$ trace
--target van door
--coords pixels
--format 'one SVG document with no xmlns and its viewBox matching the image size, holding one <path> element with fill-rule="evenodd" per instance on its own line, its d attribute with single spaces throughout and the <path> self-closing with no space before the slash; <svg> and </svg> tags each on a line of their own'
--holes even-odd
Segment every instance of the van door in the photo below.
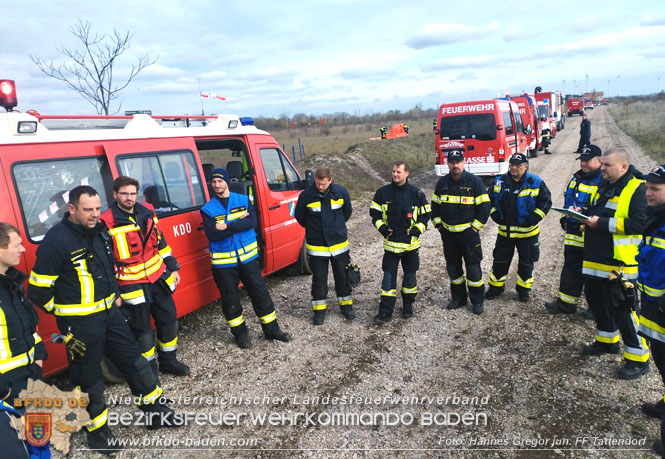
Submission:
<svg viewBox="0 0 665 459">
<path fill-rule="evenodd" d="M 126 175 L 137 179 L 140 184 L 138 202 L 150 202 L 155 209 L 163 233 L 181 267 L 181 281 L 174 295 L 179 317 L 217 299 L 219 295 L 212 278 L 207 238 L 203 232 L 197 229 L 202 226 L 202 218 L 199 210 L 207 201 L 205 190 L 205 182 L 196 148 L 192 138 L 177 138 L 175 139 L 149 139 L 114 141 L 107 141 L 103 145 L 115 176 Z"/>
<path fill-rule="evenodd" d="M 283 153 L 276 143 L 266 143 L 252 136 L 251 148 L 255 166 L 255 177 L 259 198 L 262 202 L 262 220 L 265 228 L 266 258 L 265 273 L 276 271 L 296 262 L 304 239 L 304 230 L 297 222 L 294 216 L 296 203 L 302 189 L 301 179 L 297 171 Z"/>
</svg>

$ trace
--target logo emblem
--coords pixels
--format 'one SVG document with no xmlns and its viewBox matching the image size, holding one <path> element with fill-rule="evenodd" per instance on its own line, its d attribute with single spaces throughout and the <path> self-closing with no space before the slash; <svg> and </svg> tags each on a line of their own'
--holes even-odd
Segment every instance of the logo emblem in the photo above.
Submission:
<svg viewBox="0 0 665 459">
<path fill-rule="evenodd" d="M 52 432 L 52 413 L 25 413 L 25 436 L 28 443 L 34 446 L 43 446 L 50 440 Z"/>
</svg>

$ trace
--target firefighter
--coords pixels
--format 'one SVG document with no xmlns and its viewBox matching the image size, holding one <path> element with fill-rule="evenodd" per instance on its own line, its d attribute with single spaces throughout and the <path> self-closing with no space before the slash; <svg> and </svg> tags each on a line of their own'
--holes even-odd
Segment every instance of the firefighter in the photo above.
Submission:
<svg viewBox="0 0 665 459">
<path fill-rule="evenodd" d="M 149 429 L 174 426 L 173 412 L 165 403 L 158 381 L 141 352 L 120 308 L 121 298 L 114 272 L 113 246 L 106 225 L 100 221 L 101 199 L 96 190 L 89 186 L 78 186 L 69 192 L 68 210 L 61 221 L 48 231 L 38 247 L 36 261 L 29 280 L 28 295 L 31 301 L 48 313 L 54 315 L 66 346 L 72 385 L 80 387 L 89 397 L 88 412 L 91 418 L 87 426 L 87 442 L 89 448 L 105 454 L 121 449 L 107 424 L 108 412 L 104 398 L 104 382 L 101 365 L 103 357 L 107 357 L 124 375 L 140 409 L 148 414 L 146 421 Z"/>
<path fill-rule="evenodd" d="M 538 176 L 528 172 L 528 159 L 523 153 L 514 153 L 509 160 L 509 172 L 496 178 L 493 185 L 489 190 L 489 195 L 492 205 L 490 216 L 499 225 L 499 229 L 493 254 L 493 264 L 489 279 L 490 286 L 485 296 L 486 299 L 493 299 L 504 292 L 506 279 L 515 250 L 517 249 L 519 259 L 516 286 L 519 302 L 529 302 L 533 281 L 534 264 L 539 258 L 539 222 L 545 217 L 551 206 L 551 194 L 544 181 Z"/>
<path fill-rule="evenodd" d="M 407 124 L 405 124 L 407 123 L 403 124 L 403 128 L 406 134 L 408 134 L 409 130 L 409 128 Z"/>
<path fill-rule="evenodd" d="M 652 355 L 661 377 L 665 383 L 665 272 L 663 268 L 665 264 L 665 164 L 653 169 L 646 177 L 646 196 L 648 205 L 647 214 L 649 221 L 644 233 L 637 257 L 638 267 L 638 274 L 637 285 L 641 293 L 641 307 L 638 333 L 650 341 Z M 665 403 L 662 399 L 655 403 L 646 403 L 642 405 L 642 411 L 649 416 L 661 419 L 661 440 L 654 443 L 654 450 L 661 455 L 665 455 L 663 444 L 665 437 Z"/>
<path fill-rule="evenodd" d="M 327 306 L 328 278 L 328 265 L 331 264 L 335 285 L 337 300 L 342 314 L 346 320 L 353 320 L 356 316 L 353 306 L 352 291 L 347 282 L 346 268 L 350 261 L 346 224 L 352 213 L 351 201 L 346 187 L 333 183 L 331 170 L 327 167 L 318 167 L 314 175 L 314 183 L 300 194 L 295 209 L 295 217 L 299 224 L 305 228 L 306 247 L 310 268 L 312 272 L 312 285 L 311 290 L 313 313 L 313 325 L 323 325 Z"/>
<path fill-rule="evenodd" d="M 579 140 L 578 148 L 575 153 L 582 153 L 584 147 L 590 145 L 591 129 L 591 124 L 587 117 L 587 113 L 582 113 L 582 120 L 580 124 L 580 142 Z"/>
<path fill-rule="evenodd" d="M 230 192 L 228 187 L 229 175 L 225 169 L 217 168 L 211 172 L 211 185 L 215 194 L 208 203 L 201 208 L 205 232 L 209 240 L 209 244 L 213 277 L 221 296 L 222 310 L 238 347 L 245 349 L 252 346 L 238 293 L 238 285 L 242 282 L 250 297 L 254 311 L 259 318 L 264 335 L 268 340 L 291 341 L 291 335 L 281 330 L 276 319 L 276 311 L 261 272 L 258 260 L 259 252 L 255 229 L 257 222 L 256 214 L 246 195 Z"/>
<path fill-rule="evenodd" d="M 447 309 L 456 309 L 467 304 L 467 287 L 474 314 L 483 313 L 484 287 L 481 267 L 482 253 L 479 232 L 488 220 L 490 207 L 490 202 L 485 186 L 480 178 L 466 171 L 464 153 L 460 150 L 454 150 L 447 153 L 447 162 L 449 173 L 438 180 L 431 203 L 432 223 L 440 232 L 442 240 L 446 267 L 451 283 L 450 287 L 452 299 L 447 305 Z M 466 265 L 466 280 L 462 264 L 462 259 Z"/>
<path fill-rule="evenodd" d="M 558 297 L 555 301 L 545 303 L 545 307 L 553 314 L 571 314 L 576 313 L 583 287 L 582 267 L 584 240 L 583 230 L 584 224 L 578 220 L 562 215 L 560 222 L 565 232 L 564 247 L 564 262 L 561 273 Z M 595 194 L 601 181 L 600 160 L 602 153 L 601 149 L 594 144 L 584 149 L 582 154 L 576 159 L 581 160 L 580 169 L 573 176 L 569 182 L 564 195 L 564 208 L 580 208 L 584 210 L 588 210 L 591 197 Z M 592 320 L 593 316 L 590 311 L 584 316 Z"/>
<path fill-rule="evenodd" d="M 28 379 L 38 380 L 42 378 L 42 363 L 47 357 L 45 346 L 36 330 L 39 319 L 35 310 L 25 297 L 23 284 L 27 276 L 15 268 L 21 261 L 21 254 L 25 251 L 19 231 L 16 227 L 7 223 L 0 222 L 0 343 L 4 343 L 0 357 L 0 384 L 5 384 L 10 391 L 7 401 L 11 406 L 22 390 L 26 388 Z"/>
<path fill-rule="evenodd" d="M 435 117 L 433 120 L 433 131 L 436 131 L 437 127 L 437 120 Z"/>
<path fill-rule="evenodd" d="M 114 181 L 113 188 L 114 203 L 100 216 L 109 229 L 109 234 L 113 240 L 115 262 L 117 267 L 116 276 L 121 293 L 123 311 L 128 318 L 128 323 L 139 345 L 141 351 L 156 375 L 158 370 L 155 349 L 159 362 L 159 371 L 178 376 L 185 376 L 191 374 L 188 366 L 178 361 L 176 357 L 178 324 L 176 308 L 172 295 L 180 281 L 179 266 L 162 232 L 153 205 L 146 203 L 142 204 L 137 202 L 139 182 L 131 177 L 121 176 Z M 151 315 L 156 327 L 157 339 L 155 344 L 155 333 L 150 324 Z"/>
<path fill-rule="evenodd" d="M 408 182 L 410 167 L 406 161 L 396 161 L 392 168 L 392 183 L 377 189 L 370 207 L 370 215 L 374 225 L 383 237 L 384 253 L 382 263 L 383 276 L 381 288 L 379 311 L 373 321 L 377 325 L 385 324 L 391 321 L 396 299 L 397 272 L 400 261 L 404 274 L 401 291 L 403 304 L 402 317 L 407 320 L 413 316 L 413 306 L 417 293 L 417 280 L 416 273 L 419 267 L 419 249 L 421 245 L 420 237 L 426 229 L 431 213 L 431 208 L 423 192 Z"/>
<path fill-rule="evenodd" d="M 388 128 L 384 126 L 380 128 L 380 131 L 381 139 L 386 139 L 387 131 L 388 133 Z"/>
<path fill-rule="evenodd" d="M 583 348 L 583 355 L 619 354 L 620 350 L 619 339 L 623 338 L 625 363 L 618 373 L 619 379 L 636 379 L 649 371 L 649 351 L 645 340 L 637 336 L 638 318 L 633 310 L 614 304 L 611 293 L 609 276 L 613 269 L 631 281 L 639 277 L 636 256 L 641 238 L 647 223 L 646 213 L 647 203 L 644 183 L 635 176 L 629 164 L 628 153 L 623 149 L 612 149 L 603 153 L 601 160 L 601 171 L 602 179 L 586 213 L 590 218 L 585 221 L 583 262 L 584 294 L 595 317 L 597 329 L 595 342 Z"/>
</svg>

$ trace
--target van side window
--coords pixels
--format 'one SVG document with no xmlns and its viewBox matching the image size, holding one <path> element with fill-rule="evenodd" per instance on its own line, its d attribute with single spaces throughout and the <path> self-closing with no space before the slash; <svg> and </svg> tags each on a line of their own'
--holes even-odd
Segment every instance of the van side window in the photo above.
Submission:
<svg viewBox="0 0 665 459">
<path fill-rule="evenodd" d="M 157 214 L 162 215 L 202 206 L 205 202 L 203 183 L 193 155 L 190 151 L 172 152 L 129 157 L 124 156 L 118 159 L 118 166 L 120 174 L 132 177 L 139 181 L 140 187 L 138 201 L 152 204 Z"/>
<path fill-rule="evenodd" d="M 506 135 L 510 135 L 514 134 L 514 132 L 512 120 L 509 112 L 503 112 L 503 118 L 505 130 Z M 519 114 L 516 115 L 519 116 Z"/>
<path fill-rule="evenodd" d="M 60 221 L 67 210 L 67 203 L 69 199 L 69 191 L 79 185 L 89 185 L 99 192 L 102 204 L 102 211 L 108 207 L 108 203 L 112 200 L 112 187 L 113 179 L 106 157 L 87 158 L 20 163 L 13 166 L 12 173 L 18 192 L 19 202 L 26 227 L 26 233 L 32 241 L 40 241 L 48 230 Z"/>
<path fill-rule="evenodd" d="M 269 189 L 275 191 L 282 191 L 298 189 L 299 176 L 289 162 L 279 150 L 275 148 L 266 148 L 260 150 L 260 154 Z"/>
</svg>

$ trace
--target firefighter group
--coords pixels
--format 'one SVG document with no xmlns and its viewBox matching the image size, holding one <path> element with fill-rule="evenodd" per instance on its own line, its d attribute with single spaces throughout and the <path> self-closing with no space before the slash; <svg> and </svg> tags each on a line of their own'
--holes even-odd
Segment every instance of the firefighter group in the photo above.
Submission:
<svg viewBox="0 0 665 459">
<path fill-rule="evenodd" d="M 25 294 L 22 286 L 27 276 L 16 269 L 24 249 L 18 228 L 0 222 L 0 399 L 0 438 L 8 457 L 28 457 L 23 443 L 6 428 L 11 417 L 21 415 L 10 403 L 26 387 L 28 378 L 41 379 L 41 364 L 48 356 L 37 330 L 38 316 L 32 304 L 54 317 L 61 334 L 52 338 L 67 349 L 71 384 L 89 395 L 87 439 L 88 448 L 107 454 L 121 449 L 108 427 L 101 362 L 106 357 L 125 378 L 140 410 L 147 414 L 149 430 L 173 426 L 174 413 L 160 384 L 160 372 L 186 378 L 191 369 L 177 358 L 178 322 L 172 294 L 180 281 L 178 261 L 174 257 L 151 204 L 137 201 L 140 184 L 135 178 L 120 176 L 113 183 L 113 203 L 102 213 L 99 192 L 90 186 L 79 186 L 69 191 L 68 213 L 42 238 Z M 633 380 L 649 372 L 649 351 L 665 379 L 665 213 L 665 164 L 642 176 L 630 163 L 625 149 L 602 150 L 594 145 L 585 145 L 579 157 L 580 167 L 567 184 L 560 223 L 565 232 L 564 259 L 557 299 L 544 305 L 551 314 L 575 314 L 583 291 L 589 305 L 588 317 L 596 321 L 595 341 L 581 349 L 583 355 L 619 354 L 622 340 L 624 364 L 617 373 L 619 379 Z M 397 301 L 398 270 L 401 264 L 401 317 L 407 321 L 416 314 L 420 240 L 430 221 L 440 233 L 451 293 L 444 306 L 449 311 L 467 306 L 475 315 L 483 314 L 486 302 L 503 295 L 515 250 L 518 257 L 515 291 L 520 302 L 529 302 L 534 282 L 534 265 L 540 257 L 539 225 L 552 206 L 551 194 L 543 179 L 529 171 L 529 159 L 522 153 L 511 155 L 508 173 L 497 177 L 489 188 L 476 176 L 466 171 L 464 150 L 452 150 L 447 155 L 448 174 L 439 179 L 430 203 L 421 190 L 409 182 L 410 168 L 406 160 L 393 163 L 391 182 L 376 191 L 370 205 L 370 219 L 383 240 L 382 277 L 375 325 L 383 326 L 392 320 Z M 238 291 L 239 282 L 243 283 L 266 339 L 287 342 L 293 338 L 279 327 L 274 305 L 261 273 L 256 232 L 257 215 L 248 196 L 229 191 L 229 173 L 220 168 L 212 170 L 211 186 L 215 195 L 200 209 L 209 246 L 213 277 L 221 296 L 222 312 L 237 345 L 244 349 L 252 347 Z M 349 270 L 352 265 L 346 224 L 353 213 L 348 190 L 333 181 L 331 169 L 322 165 L 315 172 L 313 182 L 299 196 L 294 212 L 297 222 L 305 228 L 306 252 L 312 273 L 311 296 L 313 326 L 323 326 L 328 309 L 328 271 L 331 266 L 339 311 L 348 322 L 356 319 Z M 482 253 L 480 234 L 490 217 L 499 225 L 486 291 L 481 268 Z M 665 420 L 665 401 L 644 404 L 641 409 L 648 415 Z M 656 450 L 662 453 L 662 443 L 657 441 Z"/>
</svg>

